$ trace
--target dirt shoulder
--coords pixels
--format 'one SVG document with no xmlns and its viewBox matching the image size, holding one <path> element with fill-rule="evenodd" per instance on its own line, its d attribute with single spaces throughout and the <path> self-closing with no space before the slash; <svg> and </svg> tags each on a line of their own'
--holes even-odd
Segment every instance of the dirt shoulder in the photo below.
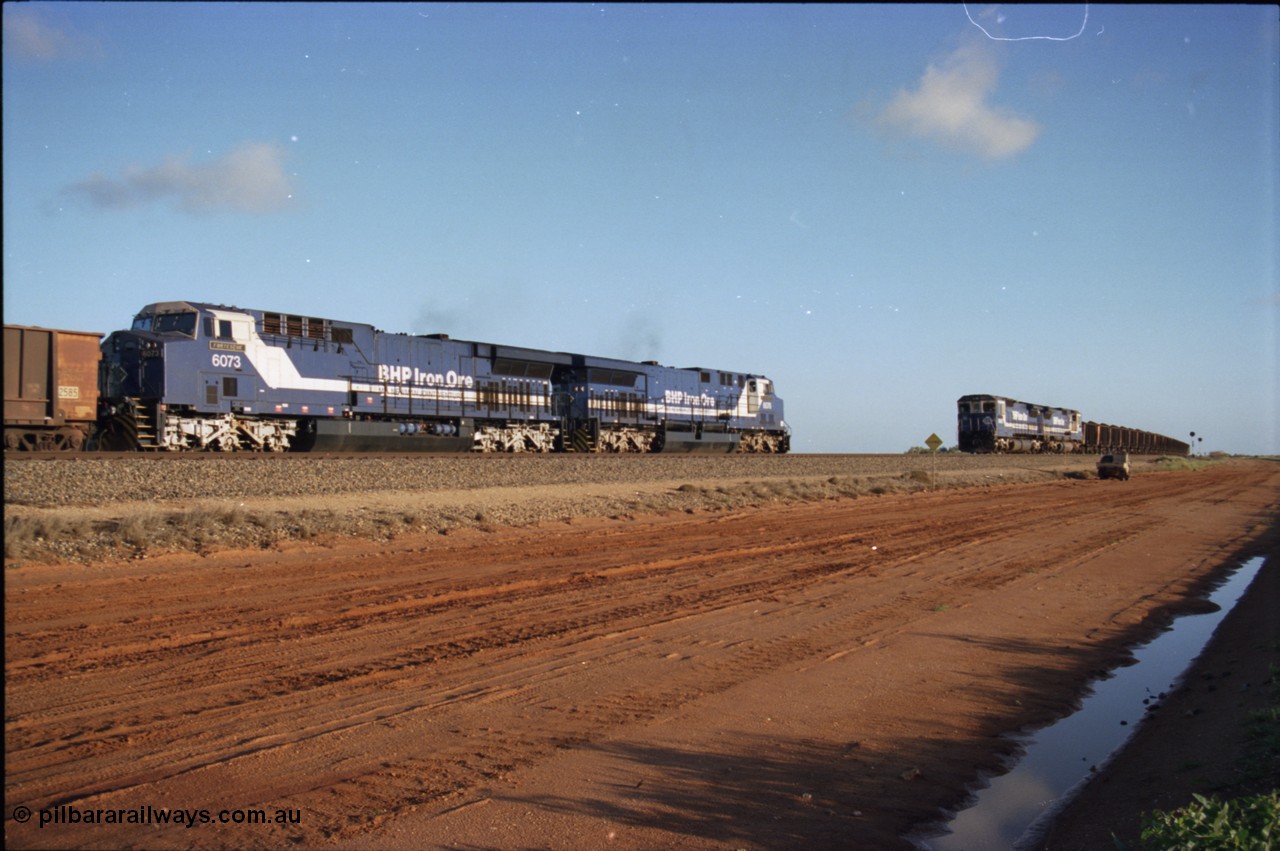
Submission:
<svg viewBox="0 0 1280 851">
<path fill-rule="evenodd" d="M 1071 478 L 786 503 L 756 494 L 757 506 L 568 516 L 523 527 L 473 525 L 419 532 L 404 526 L 380 541 L 317 537 L 252 549 L 228 548 L 84 565 L 26 561 L 6 568 L 6 843 L 11 847 L 317 847 L 656 848 L 909 847 L 902 835 L 962 799 L 979 771 L 996 769 L 1011 747 L 1004 733 L 1051 721 L 1073 708 L 1087 682 L 1160 627 L 1230 564 L 1274 545 L 1280 466 L 1242 462 L 1113 482 Z M 18 806 L 53 814 L 209 811 L 210 821 L 186 825 L 15 821 Z M 285 815 L 283 824 L 220 822 L 219 813 L 239 808 Z"/>
</svg>

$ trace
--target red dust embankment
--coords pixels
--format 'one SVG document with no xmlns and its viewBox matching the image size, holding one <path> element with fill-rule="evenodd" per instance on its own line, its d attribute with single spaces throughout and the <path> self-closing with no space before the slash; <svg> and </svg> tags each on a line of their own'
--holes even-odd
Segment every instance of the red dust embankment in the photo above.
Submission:
<svg viewBox="0 0 1280 851">
<path fill-rule="evenodd" d="M 994 769 L 1009 752 L 1007 733 L 1069 712 L 1089 679 L 1125 657 L 1127 647 L 1152 634 L 1233 561 L 1274 543 L 1280 464 L 1234 461 L 1199 470 L 1134 476 L 1130 482 L 1063 479 L 784 504 L 759 495 L 757 507 L 571 517 L 520 528 L 399 529 L 389 541 L 331 539 L 86 564 L 25 562 L 6 568 L 6 845 L 12 847 L 655 848 L 908 847 L 901 835 L 961 799 L 979 771 Z M 102 823 L 151 810 L 207 812 L 193 827 Z M 38 825 L 41 813 L 97 813 L 98 822 Z M 249 825 L 229 820 L 247 809 L 287 822 Z M 37 815 L 24 824 L 11 817 L 20 806 Z"/>
</svg>

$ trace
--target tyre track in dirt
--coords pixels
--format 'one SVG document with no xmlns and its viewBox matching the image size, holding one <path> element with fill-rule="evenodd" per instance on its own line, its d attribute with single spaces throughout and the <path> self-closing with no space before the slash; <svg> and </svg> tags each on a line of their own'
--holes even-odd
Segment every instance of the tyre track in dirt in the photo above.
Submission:
<svg viewBox="0 0 1280 851">
<path fill-rule="evenodd" d="M 706 587 L 703 566 L 709 559 L 742 560 L 749 552 L 737 547 L 705 555 L 656 563 L 641 562 L 612 570 L 614 580 L 619 572 L 638 573 L 642 577 L 657 570 L 669 575 L 678 568 L 699 571 L 695 588 L 673 589 L 645 607 L 601 608 L 597 599 L 591 606 L 596 618 L 587 622 L 561 621 L 542 622 L 536 630 L 481 639 L 463 634 L 441 644 L 429 645 L 407 657 L 402 653 L 389 660 L 377 658 L 357 668 L 330 670 L 303 678 L 295 675 L 258 685 L 248 695 L 231 697 L 227 705 L 231 706 L 337 682 L 345 682 L 374 670 L 401 670 L 416 665 L 437 662 L 451 655 L 468 655 L 479 650 L 563 634 L 599 623 L 618 624 L 632 617 L 644 617 L 657 607 L 678 609 L 698 604 L 709 607 L 709 597 L 731 606 L 733 599 L 768 588 L 776 595 L 790 589 L 774 575 L 766 580 L 747 581 L 734 586 Z M 441 595 L 455 600 L 439 600 L 417 605 L 395 605 L 397 619 L 418 619 L 437 616 L 451 605 L 510 605 L 516 600 L 530 601 L 537 607 L 549 585 L 564 585 L 563 579 L 537 581 L 524 579 L 500 587 Z M 369 627 L 373 621 L 387 621 L 387 617 L 358 611 L 360 607 L 348 607 L 335 618 L 292 618 L 288 624 L 291 630 L 308 633 L 307 642 L 319 642 L 330 632 Z M 861 542 L 863 536 L 840 536 L 815 543 L 797 543 L 753 548 L 755 557 L 803 554 L 808 561 L 816 557 L 826 559 L 849 544 Z M 849 570 L 849 563 L 840 563 L 834 568 L 821 561 L 817 567 L 810 566 L 802 572 L 814 577 Z M 236 636 L 196 633 L 187 637 L 187 643 L 201 645 L 209 642 L 233 640 Z M 982 537 L 1007 524 L 996 523 L 964 530 L 965 537 Z M 172 663 L 172 651 L 183 648 L 164 640 L 156 651 L 164 654 L 167 664 Z M 899 537 L 903 528 L 891 526 L 879 531 L 886 538 Z M 170 687 L 180 687 L 191 673 L 178 670 Z M 947 548 L 937 529 L 925 530 L 939 548 Z M 446 621 L 438 632 L 457 636 L 456 625 Z M 527 616 L 526 612 L 503 612 L 502 618 L 517 621 Z M 114 661 L 119 665 L 139 661 L 126 653 Z M 335 601 L 330 596 L 317 601 L 323 609 L 330 609 Z M 481 625 L 482 635 L 493 636 L 491 622 Z M 220 689 L 224 691 L 232 672 L 222 673 Z M 182 624 L 170 621 L 161 628 L 175 630 Z M 167 719 L 159 716 L 147 719 L 148 726 Z M 793 572 L 790 583 L 807 581 L 808 577 L 796 577 Z M 573 604 L 562 599 L 560 608 L 572 610 Z M 252 634 L 254 626 L 242 627 L 241 634 Z M 257 672 L 257 666 L 244 663 L 244 668 Z M 620 589 L 626 599 L 632 596 L 630 590 Z M 81 655 L 80 671 L 88 670 Z M 921 605 L 918 600 L 907 600 L 913 605 Z M 287 636 L 277 636 L 277 641 L 288 640 Z M 352 595 L 367 591 L 356 588 Z M 176 602 L 189 602 L 184 596 Z M 912 556 L 898 557 L 904 562 Z"/>
<path fill-rule="evenodd" d="M 1018 584 L 1071 573 L 1071 568 L 1139 539 L 1178 533 L 1163 507 L 1192 501 L 1220 507 L 1243 487 L 1238 477 L 1165 474 L 1123 490 L 1104 482 L 1067 482 L 783 507 L 713 516 L 680 516 L 402 539 L 393 543 L 110 565 L 69 582 L 62 567 L 23 568 L 6 583 L 7 803 L 127 806 L 154 800 L 296 807 L 306 814 L 303 826 L 255 832 L 156 830 L 143 844 L 204 845 L 346 842 L 400 816 L 461 803 L 460 798 L 563 753 L 657 721 L 781 671 L 806 671 L 882 644 L 927 620 Z M 1189 581 L 1175 571 L 1141 600 L 1123 599 L 1071 640 L 1086 641 L 1132 619 Z M 101 829 L 78 837 L 95 845 L 132 841 Z M 8 835 L 36 847 L 43 835 Z"/>
</svg>

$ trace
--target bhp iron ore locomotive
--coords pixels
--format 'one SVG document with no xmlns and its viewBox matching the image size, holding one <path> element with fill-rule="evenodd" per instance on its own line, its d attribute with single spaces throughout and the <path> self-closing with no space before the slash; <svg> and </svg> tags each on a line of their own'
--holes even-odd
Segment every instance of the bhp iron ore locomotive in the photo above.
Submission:
<svg viewBox="0 0 1280 851">
<path fill-rule="evenodd" d="M 451 339 L 445 335 L 418 336 L 384 332 L 365 324 L 191 302 L 161 302 L 144 307 L 129 330 L 112 332 L 102 343 L 100 445 L 106 449 L 553 452 L 788 452 L 790 432 L 772 382 L 764 376 L 699 368 L 684 368 Z"/>
<path fill-rule="evenodd" d="M 1125 427 L 1083 421 L 1079 411 L 1031 404 L 999 396 L 975 394 L 961 397 L 958 401 L 958 446 L 961 451 L 977 453 L 1024 452 L 1068 453 L 1079 452 L 1098 454 L 1116 453 L 1188 455 L 1190 445 L 1169 437 Z"/>
</svg>

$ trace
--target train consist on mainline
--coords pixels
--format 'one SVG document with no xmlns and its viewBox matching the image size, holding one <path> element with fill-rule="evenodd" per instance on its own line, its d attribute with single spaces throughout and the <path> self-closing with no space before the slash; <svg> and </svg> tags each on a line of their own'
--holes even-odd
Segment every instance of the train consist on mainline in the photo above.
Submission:
<svg viewBox="0 0 1280 851">
<path fill-rule="evenodd" d="M 787 453 L 792 434 L 771 378 L 749 372 L 691 368 L 453 339 L 444 334 L 418 335 L 385 332 L 367 324 L 188 301 L 147 304 L 129 327 L 106 335 L 15 325 L 4 326 L 4 421 L 6 450 L 308 451 L 469 452 L 626 452 Z M 1190 444 L 1159 434 L 1084 420 L 1078 410 L 1025 403 L 1003 396 L 975 394 L 958 399 L 958 449 L 971 453 L 1082 453 L 1189 454 Z"/>
<path fill-rule="evenodd" d="M 128 328 L 107 334 L 88 369 L 97 372 L 97 411 L 92 423 L 68 420 L 61 405 L 68 366 L 55 358 L 31 370 L 43 374 L 29 395 L 41 398 L 45 416 L 11 421 L 9 357 L 5 357 L 5 448 L 34 449 L 76 448 L 87 443 L 109 450 L 537 452 L 789 452 L 790 431 L 771 379 L 754 373 L 703 368 L 673 368 L 658 364 L 452 339 L 442 334 L 420 336 L 385 332 L 366 324 L 176 300 L 146 305 Z M 28 331 L 6 325 L 6 356 L 11 335 Z M 50 434 L 68 435 L 72 429 L 76 438 L 57 441 Z"/>
<path fill-rule="evenodd" d="M 958 398 L 958 449 L 971 453 L 1079 453 L 1106 454 L 1124 452 L 1137 454 L 1188 455 L 1190 444 L 1166 436 L 1131 428 L 1083 420 L 1081 413 L 1075 410 L 1027 403 L 1001 396 L 973 394 Z"/>
</svg>

